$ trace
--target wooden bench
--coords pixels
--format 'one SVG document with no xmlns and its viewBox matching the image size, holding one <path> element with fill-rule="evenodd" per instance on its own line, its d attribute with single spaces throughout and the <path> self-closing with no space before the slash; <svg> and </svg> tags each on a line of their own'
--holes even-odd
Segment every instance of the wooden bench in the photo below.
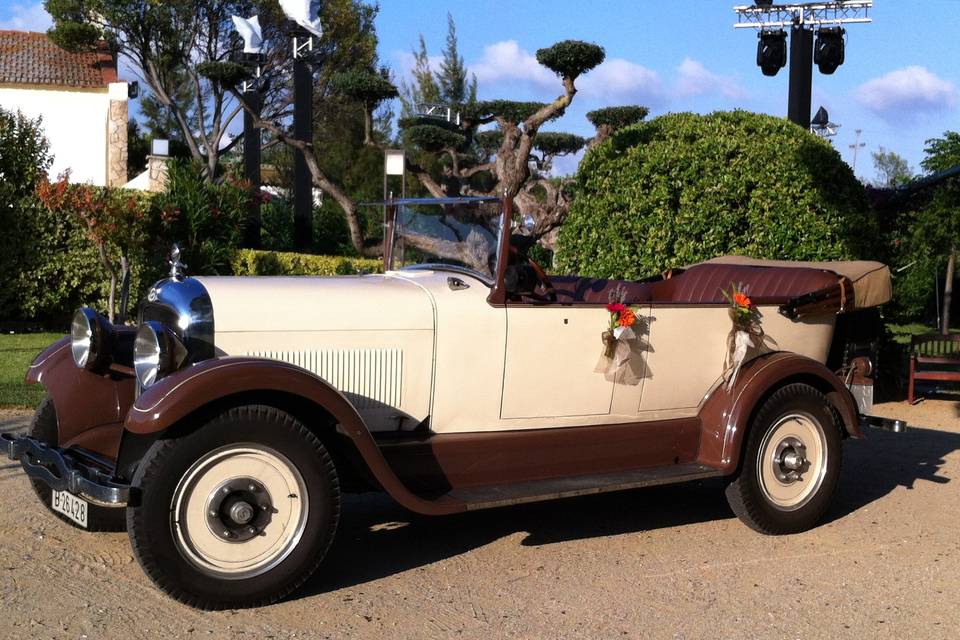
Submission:
<svg viewBox="0 0 960 640">
<path fill-rule="evenodd" d="M 915 380 L 931 380 L 960 382 L 960 334 L 943 335 L 939 334 L 925 334 L 912 337 L 910 359 L 908 401 L 912 403 L 915 398 Z"/>
</svg>

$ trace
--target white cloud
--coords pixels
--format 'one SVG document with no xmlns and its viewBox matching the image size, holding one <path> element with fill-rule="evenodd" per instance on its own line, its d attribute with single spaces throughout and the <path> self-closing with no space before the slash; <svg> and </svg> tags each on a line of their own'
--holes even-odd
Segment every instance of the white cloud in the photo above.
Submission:
<svg viewBox="0 0 960 640">
<path fill-rule="evenodd" d="M 577 83 L 581 98 L 598 99 L 636 99 L 651 103 L 660 101 L 663 93 L 659 75 L 654 71 L 629 61 L 617 58 L 607 60 L 596 68 L 586 73 Z M 559 93 L 563 87 L 555 73 L 537 62 L 535 55 L 524 49 L 514 39 L 495 43 L 486 47 L 480 61 L 470 66 L 481 86 L 502 83 L 524 83 Z"/>
<path fill-rule="evenodd" d="M 521 48 L 516 40 L 508 40 L 499 42 L 486 46 L 479 62 L 470 66 L 471 72 L 475 74 L 480 85 L 495 83 L 515 81 L 531 83 L 537 86 L 555 88 L 559 86 L 559 82 L 555 74 L 538 63 L 534 55 Z"/>
<path fill-rule="evenodd" d="M 735 79 L 729 77 L 716 74 L 708 70 L 701 62 L 687 57 L 677 69 L 678 73 L 678 78 L 674 87 L 675 94 L 680 97 L 691 97 L 712 94 L 718 94 L 734 100 L 740 100 L 746 97 L 745 91 Z"/>
<path fill-rule="evenodd" d="M 942 79 L 922 66 L 912 66 L 893 71 L 865 83 L 855 90 L 854 96 L 861 105 L 887 120 L 913 120 L 918 114 L 947 110 L 956 106 L 960 97 L 956 86 L 952 82 Z"/>
<path fill-rule="evenodd" d="M 638 101 L 649 106 L 660 104 L 664 97 L 662 84 L 659 74 L 653 70 L 621 58 L 613 58 L 606 61 L 585 75 L 578 83 L 582 96 L 602 100 L 631 100 Z"/>
<path fill-rule="evenodd" d="M 7 18 L 0 20 L 0 29 L 43 32 L 52 26 L 52 21 L 50 16 L 44 9 L 42 2 L 37 2 L 33 4 L 21 3 L 14 3 L 8 7 Z"/>
</svg>

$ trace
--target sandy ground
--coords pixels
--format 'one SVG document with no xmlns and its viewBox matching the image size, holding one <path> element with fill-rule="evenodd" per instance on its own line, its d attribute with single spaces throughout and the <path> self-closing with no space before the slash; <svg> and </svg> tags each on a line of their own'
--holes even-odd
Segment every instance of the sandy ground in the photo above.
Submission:
<svg viewBox="0 0 960 640">
<path fill-rule="evenodd" d="M 939 400 L 912 406 L 897 402 L 880 406 L 878 413 L 907 419 L 914 428 L 903 436 L 871 431 L 868 439 L 846 444 L 841 492 L 825 523 L 811 532 L 787 537 L 767 537 L 751 532 L 731 515 L 716 481 L 508 508 L 445 518 L 414 517 L 379 495 L 347 498 L 339 537 L 320 574 L 295 596 L 278 605 L 255 610 L 204 613 L 179 605 L 155 590 L 132 557 L 125 534 L 84 534 L 57 521 L 38 505 L 22 472 L 12 463 L 0 463 L 0 638 L 601 638 L 960 638 L 960 402 Z M 29 418 L 23 412 L 0 412 L 0 430 L 22 429 Z"/>
</svg>

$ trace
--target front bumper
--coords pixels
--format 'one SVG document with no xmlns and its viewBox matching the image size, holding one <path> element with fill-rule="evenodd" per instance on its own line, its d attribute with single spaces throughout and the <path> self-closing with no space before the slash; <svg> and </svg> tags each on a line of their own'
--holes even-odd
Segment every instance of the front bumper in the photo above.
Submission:
<svg viewBox="0 0 960 640">
<path fill-rule="evenodd" d="M 76 456 L 67 451 L 47 445 L 31 437 L 0 433 L 0 452 L 5 452 L 10 459 L 19 461 L 28 476 L 43 482 L 55 491 L 66 491 L 86 498 L 93 502 L 108 505 L 124 505 L 129 501 L 130 489 L 128 484 L 116 482 L 111 475 L 81 460 Z"/>
</svg>

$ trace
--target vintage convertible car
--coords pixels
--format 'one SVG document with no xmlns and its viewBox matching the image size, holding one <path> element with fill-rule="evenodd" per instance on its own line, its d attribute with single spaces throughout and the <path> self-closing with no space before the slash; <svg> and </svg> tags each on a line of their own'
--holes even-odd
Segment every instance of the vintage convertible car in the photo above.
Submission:
<svg viewBox="0 0 960 640">
<path fill-rule="evenodd" d="M 548 276 L 527 254 L 532 242 L 514 228 L 510 201 L 464 199 L 392 201 L 387 208 L 385 274 L 338 277 L 185 277 L 175 255 L 171 277 L 155 284 L 141 304 L 138 327 L 114 326 L 89 307 L 75 313 L 71 335 L 48 348 L 33 362 L 26 379 L 47 389 L 28 436 L 1 435 L 3 448 L 26 469 L 41 500 L 62 519 L 89 530 L 127 530 L 137 559 L 156 585 L 178 600 L 200 608 L 255 606 L 283 598 L 316 571 L 335 536 L 342 493 L 379 489 L 413 512 L 434 515 L 705 478 L 723 478 L 732 510 L 754 530 L 777 534 L 807 530 L 824 514 L 838 481 L 844 437 L 860 437 L 863 423 L 902 431 L 904 424 L 870 418 L 876 306 L 890 298 L 890 272 L 880 263 L 776 263 L 724 257 L 636 282 Z"/>
</svg>

